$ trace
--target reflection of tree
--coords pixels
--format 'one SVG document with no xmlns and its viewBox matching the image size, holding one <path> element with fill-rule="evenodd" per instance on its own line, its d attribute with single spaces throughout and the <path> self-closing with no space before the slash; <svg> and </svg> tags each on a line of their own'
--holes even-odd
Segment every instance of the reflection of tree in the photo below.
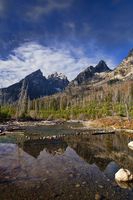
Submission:
<svg viewBox="0 0 133 200">
<path fill-rule="evenodd" d="M 62 141 L 62 140 L 57 139 L 53 140 L 55 139 L 50 140 L 44 139 L 46 140 L 35 139 L 37 140 L 28 140 L 24 141 L 23 146 L 23 150 L 32 156 L 36 158 L 41 154 L 39 153 L 45 149 L 46 149 L 46 151 L 54 155 L 57 153 L 60 154 L 64 153 L 67 147 L 67 143 Z"/>
<path fill-rule="evenodd" d="M 111 153 L 113 149 L 113 139 L 114 138 L 110 137 L 110 135 L 107 135 L 107 137 L 105 137 L 105 140 L 106 148 L 109 154 L 110 153 Z"/>
<path fill-rule="evenodd" d="M 128 148 L 128 146 L 129 138 L 125 135 L 121 133 L 119 135 L 118 133 L 114 135 L 105 135 L 93 136 L 91 133 L 87 135 L 83 135 L 76 137 L 77 136 L 72 136 L 65 139 L 69 145 L 70 146 L 83 158 L 90 164 L 95 163 L 102 171 L 110 161 L 114 161 L 120 166 L 124 168 L 130 169 L 131 172 L 133 172 L 132 164 L 133 162 L 133 151 Z"/>
</svg>

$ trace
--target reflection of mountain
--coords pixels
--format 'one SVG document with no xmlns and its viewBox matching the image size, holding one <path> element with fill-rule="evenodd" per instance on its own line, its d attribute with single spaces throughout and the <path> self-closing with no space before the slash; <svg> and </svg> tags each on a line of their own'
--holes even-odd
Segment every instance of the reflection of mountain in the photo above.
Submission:
<svg viewBox="0 0 133 200">
<path fill-rule="evenodd" d="M 80 157 L 76 153 L 72 148 L 68 147 L 67 148 L 63 155 L 57 156 L 47 153 L 45 149 L 41 151 L 37 159 L 30 155 L 14 144 L 0 144 L 0 162 L 1 170 L 6 169 L 4 176 L 8 176 L 9 184 L 5 185 L 1 183 L 0 192 L 1 199 L 16 199 L 16 192 L 19 196 L 19 200 L 28 199 L 38 199 L 40 196 L 46 200 L 53 199 L 73 199 L 71 200 L 80 199 L 95 199 L 94 194 L 97 192 L 104 193 L 106 199 L 120 199 L 126 199 L 128 194 L 126 190 L 118 189 L 112 182 L 107 180 L 107 178 L 101 170 L 95 165 L 90 165 L 86 162 Z M 78 183 L 81 187 L 74 187 Z M 133 198 L 133 193 L 130 193 L 131 199 Z M 69 198 L 71 193 L 72 197 L 73 198 Z M 35 146 L 30 145 L 35 149 Z M 13 181 L 13 184 L 10 182 Z"/>
<path fill-rule="evenodd" d="M 133 166 L 132 168 L 133 158 L 133 151 L 130 150 L 127 145 L 130 139 L 125 135 L 121 134 L 111 135 L 105 135 L 93 136 L 90 132 L 90 134 L 79 137 L 74 137 L 74 136 L 67 139 L 67 143 L 83 158 L 89 163 L 91 164 L 94 163 L 103 171 L 110 162 L 114 160 L 120 167 L 123 167 L 129 169 L 133 172 Z"/>
<path fill-rule="evenodd" d="M 62 141 L 63 140 L 56 140 L 58 139 L 54 140 L 55 139 L 51 140 L 45 140 L 47 139 L 43 140 L 38 139 L 34 140 L 28 140 L 24 141 L 23 145 L 22 147 L 24 151 L 36 158 L 41 154 L 39 153 L 45 149 L 48 152 L 54 155 L 59 152 L 59 154 L 60 154 L 64 153 L 67 147 L 67 143 Z"/>
<path fill-rule="evenodd" d="M 103 170 L 104 172 L 104 170 L 106 167 L 111 161 L 111 159 L 107 158 L 98 157 L 98 153 L 97 150 L 92 147 L 91 147 L 86 144 L 81 143 L 77 143 L 77 145 L 74 145 L 74 149 L 72 145 L 71 147 L 76 151 L 76 153 L 90 164 L 96 164 L 102 172 Z"/>
</svg>

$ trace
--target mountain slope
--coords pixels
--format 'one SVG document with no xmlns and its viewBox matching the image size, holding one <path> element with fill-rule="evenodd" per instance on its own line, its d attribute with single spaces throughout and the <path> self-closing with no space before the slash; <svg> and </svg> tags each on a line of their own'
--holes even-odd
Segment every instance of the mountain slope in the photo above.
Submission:
<svg viewBox="0 0 133 200">
<path fill-rule="evenodd" d="M 123 60 L 120 64 L 121 65 L 118 65 L 110 75 L 110 79 L 114 79 L 125 80 L 132 80 L 133 78 L 133 48 L 129 53 L 127 57 L 124 59 Z"/>
<path fill-rule="evenodd" d="M 27 76 L 22 80 L 21 81 L 6 88 L 0 89 L 0 104 L 7 103 L 12 103 L 16 101 L 20 98 L 21 94 L 25 91 L 28 98 L 32 100 L 38 98 L 45 96 L 51 95 L 63 90 L 67 86 L 69 82 L 65 76 L 65 79 L 58 77 L 59 78 L 55 80 L 55 77 L 52 77 L 52 76 L 47 79 L 42 73 L 40 70 L 38 70 L 34 72 Z M 58 86 L 58 90 L 57 88 Z"/>
<path fill-rule="evenodd" d="M 73 95 L 78 96 L 81 92 L 82 96 L 91 92 L 92 85 L 97 91 L 101 86 L 105 87 L 104 86 L 108 87 L 108 84 L 111 83 L 116 84 L 118 79 L 119 83 L 122 81 L 128 81 L 133 80 L 133 50 L 131 50 L 126 58 L 124 59 L 120 65 L 113 70 L 110 69 L 105 62 L 106 61 L 101 60 L 95 67 L 91 66 L 87 67 L 85 70 L 78 74 L 76 78 L 72 81 L 69 84 L 67 77 L 62 74 L 60 74 L 56 73 L 51 75 L 47 78 L 43 76 L 42 71 L 38 70 L 29 75 L 19 82 L 7 88 L 1 89 L 0 90 L 0 104 L 5 103 L 12 103 L 16 101 L 20 98 L 21 95 L 23 90 L 26 91 L 28 98 L 32 100 L 38 98 L 51 95 L 56 93 L 61 92 L 65 89 L 65 93 L 68 95 L 72 94 Z"/>
<path fill-rule="evenodd" d="M 105 61 L 101 60 L 95 67 L 91 66 L 90 66 L 87 68 L 76 77 L 70 84 L 70 86 L 74 85 L 76 86 L 80 85 L 85 84 L 92 81 L 94 82 L 96 81 L 100 81 L 102 78 L 104 72 L 105 74 L 110 72 L 112 70 L 106 65 Z"/>
<path fill-rule="evenodd" d="M 69 82 L 66 76 L 61 73 L 58 74 L 57 72 L 48 76 L 49 85 L 53 88 L 54 88 L 55 91 L 59 92 L 65 89 L 65 88 L 69 83 Z"/>
</svg>

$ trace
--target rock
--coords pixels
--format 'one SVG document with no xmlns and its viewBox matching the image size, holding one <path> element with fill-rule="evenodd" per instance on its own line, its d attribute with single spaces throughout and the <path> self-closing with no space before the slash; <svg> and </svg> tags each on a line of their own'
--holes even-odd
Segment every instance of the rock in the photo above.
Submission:
<svg viewBox="0 0 133 200">
<path fill-rule="evenodd" d="M 43 180 L 44 182 L 48 180 L 49 179 L 45 178 Z"/>
<path fill-rule="evenodd" d="M 98 185 L 100 189 L 101 188 L 102 190 L 103 186 L 102 185 Z"/>
<path fill-rule="evenodd" d="M 107 73 L 111 71 L 104 61 L 102 59 L 95 67 L 91 66 L 87 67 L 85 70 L 78 74 L 78 76 L 69 84 L 72 85 L 81 85 L 87 82 L 87 81 L 94 80 L 96 76 L 97 72 L 99 74 L 103 72 Z"/>
<path fill-rule="evenodd" d="M 0 134 L 4 132 L 4 127 L 0 127 Z"/>
<path fill-rule="evenodd" d="M 132 141 L 128 143 L 128 147 L 133 150 L 133 141 Z"/>
<path fill-rule="evenodd" d="M 116 181 L 117 184 L 120 188 L 125 189 L 132 189 L 133 187 L 133 183 L 129 182 L 131 183 L 127 182 L 122 182 Z"/>
<path fill-rule="evenodd" d="M 133 174 L 130 173 L 132 172 L 128 171 L 130 170 L 124 169 L 123 168 L 119 170 L 115 175 L 115 180 L 120 182 L 124 182 L 133 181 Z"/>
<path fill-rule="evenodd" d="M 86 184 L 85 180 L 83 183 L 82 181 L 82 185 L 85 185 Z"/>
<path fill-rule="evenodd" d="M 78 188 L 80 187 L 80 184 L 76 184 L 75 187 Z"/>
<path fill-rule="evenodd" d="M 55 135 L 53 135 L 52 138 L 55 139 L 58 137 Z"/>
<path fill-rule="evenodd" d="M 73 178 L 73 174 L 70 174 L 69 177 L 72 178 Z"/>
<path fill-rule="evenodd" d="M 102 198 L 102 196 L 98 193 L 96 193 L 95 196 L 95 200 L 101 200 Z"/>
</svg>

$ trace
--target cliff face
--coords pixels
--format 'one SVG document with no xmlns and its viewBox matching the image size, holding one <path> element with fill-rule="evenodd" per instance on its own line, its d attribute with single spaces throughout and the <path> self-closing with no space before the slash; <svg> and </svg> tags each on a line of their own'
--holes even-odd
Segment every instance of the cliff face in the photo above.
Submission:
<svg viewBox="0 0 133 200">
<path fill-rule="evenodd" d="M 52 74 L 49 76 L 48 77 L 49 84 L 55 91 L 56 92 L 60 92 L 66 88 L 69 83 L 69 82 L 66 76 L 61 73 L 57 73 L 57 72 L 53 74 Z"/>
<path fill-rule="evenodd" d="M 127 57 L 124 59 L 123 60 L 116 68 L 111 74 L 111 78 L 115 78 L 116 80 L 116 78 L 120 80 L 132 80 L 133 78 L 133 48 L 129 53 Z"/>
<path fill-rule="evenodd" d="M 38 70 L 27 76 L 22 80 L 21 81 L 6 88 L 0 89 L 0 103 L 12 103 L 16 101 L 20 98 L 22 92 L 26 91 L 27 94 L 26 94 L 28 98 L 32 100 L 41 97 L 51 95 L 63 90 L 68 84 L 69 82 L 65 76 L 65 78 L 57 77 L 50 76 L 48 79 L 44 76 L 40 70 Z"/>
<path fill-rule="evenodd" d="M 71 85 L 80 85 L 85 84 L 90 81 L 91 83 L 91 81 L 100 80 L 102 77 L 103 73 L 105 74 L 110 72 L 112 70 L 106 65 L 105 61 L 101 60 L 95 67 L 91 66 L 90 66 L 87 68 L 76 77 L 70 84 Z"/>
</svg>

